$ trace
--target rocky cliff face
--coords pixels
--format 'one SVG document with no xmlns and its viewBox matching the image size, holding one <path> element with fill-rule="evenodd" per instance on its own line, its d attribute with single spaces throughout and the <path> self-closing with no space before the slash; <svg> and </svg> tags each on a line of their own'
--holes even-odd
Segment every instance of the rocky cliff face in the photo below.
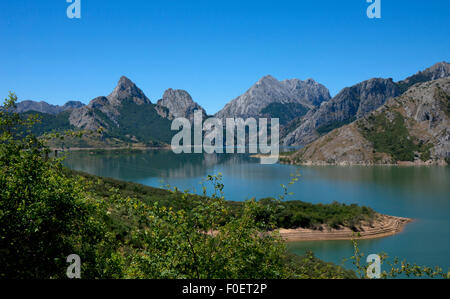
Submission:
<svg viewBox="0 0 450 299">
<path fill-rule="evenodd" d="M 115 139 L 119 139 L 124 142 L 133 143 L 143 143 L 147 144 L 166 143 L 170 141 L 172 134 L 170 130 L 170 114 L 168 109 L 164 107 L 152 104 L 143 92 L 132 81 L 125 77 L 121 77 L 113 92 L 107 97 L 101 96 L 94 99 L 86 106 L 72 111 L 69 118 L 70 124 L 80 129 L 91 131 L 96 131 L 102 127 L 105 136 Z"/>
<path fill-rule="evenodd" d="M 43 101 L 39 102 L 33 101 L 23 101 L 16 104 L 17 108 L 16 111 L 19 113 L 23 113 L 31 111 L 55 115 L 68 110 L 80 108 L 84 106 L 84 104 L 80 102 L 76 101 L 70 101 L 66 103 L 66 104 L 62 106 L 54 105 L 49 104 Z"/>
<path fill-rule="evenodd" d="M 69 119 L 71 124 L 78 128 L 89 130 L 96 130 L 101 127 L 108 129 L 114 126 L 119 126 L 118 120 L 122 106 L 128 104 L 145 105 L 149 105 L 152 103 L 139 88 L 129 79 L 123 76 L 120 79 L 117 85 L 111 94 L 107 97 L 101 96 L 94 99 L 86 106 L 72 111 Z"/>
<path fill-rule="evenodd" d="M 415 85 L 401 96 L 390 100 L 379 109 L 352 123 L 335 130 L 310 144 L 292 156 L 287 158 L 285 162 L 291 163 L 314 164 L 338 164 L 342 165 L 361 164 L 365 165 L 380 164 L 391 164 L 405 161 L 418 164 L 429 163 L 446 164 L 450 159 L 450 78 L 443 78 L 437 80 Z"/>
<path fill-rule="evenodd" d="M 420 71 L 416 74 L 405 79 L 397 83 L 403 92 L 405 91 L 415 84 L 420 83 L 426 82 L 443 78 L 450 76 L 450 64 L 444 61 L 436 64 L 422 71 Z"/>
<path fill-rule="evenodd" d="M 193 121 L 194 111 L 198 110 L 202 111 L 204 118 L 206 118 L 206 111 L 199 105 L 195 102 L 193 100 L 189 93 L 183 90 L 168 89 L 165 92 L 162 99 L 158 101 L 157 106 L 167 108 L 169 115 L 164 114 L 163 110 L 160 112 L 166 117 L 170 119 L 179 118 L 186 118 Z"/>
<path fill-rule="evenodd" d="M 283 144 L 287 146 L 296 145 L 305 145 L 317 139 L 321 134 L 326 133 L 331 130 L 351 122 L 356 119 L 361 117 L 381 106 L 389 99 L 399 95 L 400 91 L 396 84 L 390 79 L 381 79 L 377 78 L 362 82 L 354 86 L 344 89 L 331 100 L 322 104 L 319 108 L 312 110 L 301 119 L 297 128 L 288 134 L 283 140 Z"/>
<path fill-rule="evenodd" d="M 78 101 L 68 101 L 67 103 L 63 105 L 63 111 L 65 111 L 73 109 L 77 109 L 82 107 L 85 106 L 84 104 Z"/>
<path fill-rule="evenodd" d="M 90 131 L 95 131 L 102 127 L 105 128 L 109 128 L 109 125 L 105 123 L 105 121 L 89 107 L 85 106 L 75 110 L 70 114 L 69 119 L 69 123 L 75 127 L 78 128 Z"/>
<path fill-rule="evenodd" d="M 245 118 L 253 117 L 258 118 L 266 115 L 268 113 L 260 113 L 263 109 L 274 103 L 281 104 L 299 104 L 309 109 L 319 106 L 321 103 L 330 99 L 330 95 L 327 88 L 311 79 L 304 81 L 293 79 L 294 80 L 279 81 L 271 76 L 266 76 L 260 80 L 242 95 L 230 102 L 220 111 L 215 116 L 219 118 L 225 118 L 229 117 L 234 118 L 238 117 Z"/>
<path fill-rule="evenodd" d="M 141 89 L 138 88 L 131 80 L 124 76 L 122 76 L 119 81 L 117 85 L 111 94 L 107 98 L 111 106 L 117 106 L 121 105 L 126 101 L 132 102 L 138 105 L 151 104 L 151 102 L 146 96 Z"/>
<path fill-rule="evenodd" d="M 440 62 L 427 69 L 396 83 L 389 79 L 372 79 L 344 89 L 332 99 L 322 105 L 319 109 L 313 110 L 303 117 L 297 119 L 287 126 L 290 130 L 285 130 L 282 143 L 287 146 L 302 146 L 314 141 L 321 136 L 333 130 L 362 117 L 378 108 L 391 98 L 401 95 L 413 85 L 419 83 L 427 82 L 450 76 L 450 64 L 446 62 Z"/>
</svg>

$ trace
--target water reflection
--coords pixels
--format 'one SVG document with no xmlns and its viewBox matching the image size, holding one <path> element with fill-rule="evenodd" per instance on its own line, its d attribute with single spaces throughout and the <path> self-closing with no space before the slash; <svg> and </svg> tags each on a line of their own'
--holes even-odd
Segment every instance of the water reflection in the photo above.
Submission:
<svg viewBox="0 0 450 299">
<path fill-rule="evenodd" d="M 108 152 L 101 154 L 82 152 L 71 153 L 65 163 L 68 167 L 97 175 L 135 182 L 157 187 L 169 184 L 183 190 L 200 191 L 200 182 L 208 175 L 220 172 L 224 175 L 225 195 L 228 200 L 242 201 L 251 198 L 275 197 L 283 193 L 280 184 L 288 183 L 291 175 L 299 171 L 303 177 L 290 189 L 295 194 L 288 199 L 317 203 L 330 203 L 334 201 L 350 204 L 355 203 L 371 207 L 380 213 L 413 218 L 417 221 L 407 226 L 406 231 L 399 235 L 378 240 L 366 241 L 361 242 L 362 249 L 368 253 L 387 252 L 394 255 L 403 257 L 415 262 L 444 267 L 450 267 L 450 203 L 450 167 L 301 167 L 286 165 L 260 165 L 258 159 L 245 155 L 213 155 L 203 154 L 177 155 L 169 151 L 146 151 L 129 153 L 119 152 Z M 323 259 L 337 262 L 352 255 L 351 242 L 315 242 L 291 244 L 291 250 L 300 253 L 307 249 L 312 249 Z"/>
</svg>

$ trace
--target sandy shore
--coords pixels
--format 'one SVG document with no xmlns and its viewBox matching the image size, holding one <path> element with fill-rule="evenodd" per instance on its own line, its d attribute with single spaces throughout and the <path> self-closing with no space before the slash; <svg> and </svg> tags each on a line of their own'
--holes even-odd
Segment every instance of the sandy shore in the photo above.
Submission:
<svg viewBox="0 0 450 299">
<path fill-rule="evenodd" d="M 293 229 L 280 229 L 280 235 L 288 242 L 314 241 L 329 240 L 351 240 L 355 238 L 355 232 L 348 228 L 335 229 L 331 229 L 327 227 L 322 227 L 322 230 L 302 229 L 303 228 Z M 412 219 L 406 218 L 383 215 L 379 215 L 372 225 L 367 224 L 363 224 L 359 233 L 360 237 L 356 237 L 356 239 L 373 239 L 385 237 L 397 234 L 403 231 L 405 225 L 413 221 Z"/>
</svg>

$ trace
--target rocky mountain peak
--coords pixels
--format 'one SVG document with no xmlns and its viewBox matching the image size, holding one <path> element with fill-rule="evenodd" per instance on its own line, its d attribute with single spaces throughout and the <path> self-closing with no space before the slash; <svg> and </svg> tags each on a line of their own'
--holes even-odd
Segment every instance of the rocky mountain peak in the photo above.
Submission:
<svg viewBox="0 0 450 299">
<path fill-rule="evenodd" d="M 300 122 L 297 128 L 288 134 L 283 140 L 283 145 L 305 145 L 319 138 L 321 134 L 341 126 L 365 115 L 381 106 L 388 100 L 401 94 L 398 87 L 391 79 L 374 78 L 359 83 L 353 86 L 345 88 L 330 100 L 322 104 L 319 109 L 310 111 Z"/>
<path fill-rule="evenodd" d="M 270 75 L 267 75 L 263 77 L 256 83 L 256 85 L 267 84 L 277 84 L 279 81 L 274 77 Z"/>
<path fill-rule="evenodd" d="M 304 81 L 297 79 L 292 79 L 281 82 L 287 87 L 294 97 L 301 99 L 303 99 L 303 104 L 311 108 L 318 107 L 324 102 L 330 101 L 331 97 L 328 89 L 324 85 L 317 83 L 314 79 L 309 78 Z"/>
<path fill-rule="evenodd" d="M 115 106 L 121 105 L 123 101 L 127 100 L 139 105 L 148 104 L 152 103 L 145 95 L 142 90 L 137 87 L 136 84 L 126 77 L 122 76 L 119 81 L 113 92 L 107 97 L 110 103 Z"/>
<path fill-rule="evenodd" d="M 130 79 L 125 76 L 121 76 L 121 78 L 119 80 L 118 85 L 123 86 L 130 86 L 130 87 L 134 85 L 134 84 Z"/>
<path fill-rule="evenodd" d="M 168 88 L 164 93 L 161 102 L 173 100 L 183 105 L 190 105 L 194 103 L 194 102 L 191 96 L 188 92 L 184 90 Z"/>
<path fill-rule="evenodd" d="M 406 163 L 410 165 L 446 165 L 450 159 L 450 138 L 448 101 L 450 97 L 450 80 L 447 76 L 430 82 L 416 84 L 410 88 L 402 95 L 388 101 L 378 109 L 352 123 L 336 129 L 308 145 L 291 157 L 289 162 L 316 165 L 336 164 L 343 165 L 364 165 Z M 377 147 L 376 140 L 383 140 L 388 146 Z M 387 122 L 378 122 L 382 118 Z M 395 129 L 395 134 L 391 133 Z"/>
<path fill-rule="evenodd" d="M 430 79 L 432 80 L 436 80 L 442 78 L 444 78 L 450 76 L 450 64 L 444 61 L 436 64 L 425 70 L 424 73 L 426 73 L 430 74 Z"/>
<path fill-rule="evenodd" d="M 68 101 L 63 107 L 64 110 L 75 109 L 81 108 L 81 107 L 85 106 L 82 102 L 78 101 Z"/>
<path fill-rule="evenodd" d="M 450 76 L 450 63 L 443 61 L 436 64 L 405 79 L 397 83 L 400 88 L 403 93 L 412 86 L 418 83 L 421 83 L 448 77 Z"/>
<path fill-rule="evenodd" d="M 317 83 L 313 80 L 307 81 L 303 81 L 296 79 L 280 81 L 269 74 L 258 81 L 242 95 L 238 97 L 229 103 L 220 111 L 215 115 L 219 118 L 236 117 L 260 117 L 262 110 L 272 104 L 295 104 L 304 106 L 307 109 L 311 109 L 330 99 L 329 90 L 324 86 Z"/>
<path fill-rule="evenodd" d="M 55 115 L 60 113 L 64 111 L 80 108 L 84 106 L 84 104 L 78 101 L 69 101 L 63 106 L 47 104 L 49 103 L 42 101 L 39 102 L 28 100 L 16 103 L 16 111 L 19 113 L 25 113 L 31 111 Z"/>
<path fill-rule="evenodd" d="M 157 105 L 168 109 L 171 117 L 174 118 L 185 117 L 183 118 L 193 119 L 193 115 L 196 110 L 201 110 L 206 117 L 206 112 L 200 105 L 193 101 L 192 97 L 187 91 L 178 89 L 176 90 L 170 88 L 164 92 L 163 98 L 158 101 Z"/>
</svg>

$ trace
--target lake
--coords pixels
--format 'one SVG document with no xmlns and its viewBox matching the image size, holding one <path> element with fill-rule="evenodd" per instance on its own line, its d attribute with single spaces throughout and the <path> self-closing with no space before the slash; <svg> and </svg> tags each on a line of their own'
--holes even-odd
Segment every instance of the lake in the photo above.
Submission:
<svg viewBox="0 0 450 299">
<path fill-rule="evenodd" d="M 420 265 L 439 266 L 446 270 L 450 267 L 450 167 L 358 167 L 342 167 L 336 166 L 310 167 L 283 165 L 260 165 L 259 159 L 244 155 L 209 155 L 205 154 L 175 155 L 171 151 L 156 150 L 137 152 L 124 152 L 116 151 L 100 153 L 88 152 L 76 152 L 70 153 L 64 163 L 70 168 L 96 175 L 158 187 L 168 185 L 175 186 L 182 190 L 201 192 L 201 181 L 209 174 L 223 173 L 226 200 L 241 201 L 252 198 L 276 197 L 282 193 L 281 184 L 287 184 L 290 180 L 290 176 L 299 172 L 301 176 L 299 182 L 291 187 L 290 191 L 294 193 L 288 200 L 300 200 L 313 203 L 331 203 L 335 201 L 350 204 L 354 203 L 371 207 L 378 212 L 390 215 L 414 218 L 415 222 L 408 224 L 403 233 L 382 239 L 360 241 L 360 250 L 367 254 L 384 252 Z M 339 264 L 353 254 L 351 241 L 316 241 L 293 243 L 288 245 L 290 251 L 301 254 L 310 249 L 321 259 Z"/>
</svg>

